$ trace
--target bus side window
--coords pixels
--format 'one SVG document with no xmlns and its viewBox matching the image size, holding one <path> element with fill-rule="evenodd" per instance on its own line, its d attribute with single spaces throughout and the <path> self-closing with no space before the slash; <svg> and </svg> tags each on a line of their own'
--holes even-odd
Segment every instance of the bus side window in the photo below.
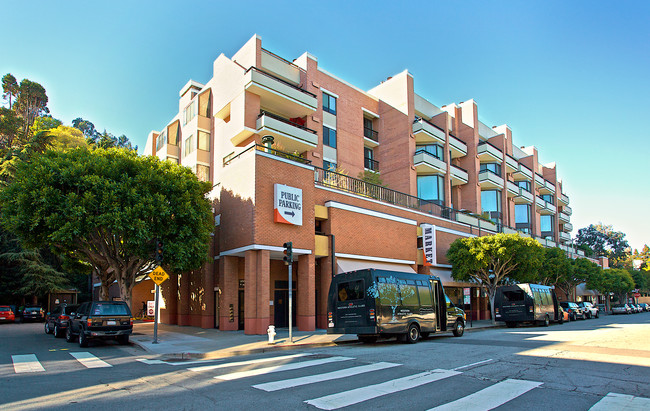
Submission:
<svg viewBox="0 0 650 411">
<path fill-rule="evenodd" d="M 418 285 L 417 288 L 420 300 L 420 305 L 429 307 L 433 305 L 431 291 L 428 285 Z"/>
</svg>

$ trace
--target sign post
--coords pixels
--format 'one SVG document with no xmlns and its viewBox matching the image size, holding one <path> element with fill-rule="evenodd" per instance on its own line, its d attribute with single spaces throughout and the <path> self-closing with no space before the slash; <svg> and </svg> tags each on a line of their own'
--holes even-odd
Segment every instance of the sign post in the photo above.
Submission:
<svg viewBox="0 0 650 411">
<path fill-rule="evenodd" d="M 151 272 L 148 276 L 153 280 L 156 285 L 155 288 L 155 300 L 154 333 L 154 339 L 153 344 L 158 344 L 157 336 L 159 317 L 159 303 L 160 285 L 169 278 L 169 275 L 163 270 L 161 266 L 159 266 Z"/>
<path fill-rule="evenodd" d="M 292 304 L 292 264 L 293 260 L 292 253 L 292 242 L 287 242 L 283 244 L 285 257 L 284 255 L 283 259 L 285 263 L 288 267 L 288 298 L 289 316 L 288 320 L 289 324 L 289 337 L 290 343 L 293 343 L 292 334 L 292 313 L 293 309 Z"/>
</svg>

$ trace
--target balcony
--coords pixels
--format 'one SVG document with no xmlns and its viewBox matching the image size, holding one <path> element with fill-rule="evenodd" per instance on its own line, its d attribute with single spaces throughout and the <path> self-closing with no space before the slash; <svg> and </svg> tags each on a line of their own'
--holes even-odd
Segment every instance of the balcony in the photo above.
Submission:
<svg viewBox="0 0 650 411">
<path fill-rule="evenodd" d="M 570 219 L 569 215 L 561 211 L 558 214 L 559 221 L 563 223 L 567 223 L 571 220 Z"/>
<path fill-rule="evenodd" d="M 455 186 L 465 184 L 468 182 L 468 172 L 463 169 L 454 165 L 450 165 L 450 174 L 452 185 Z"/>
<path fill-rule="evenodd" d="M 571 223 L 564 223 L 563 226 L 563 231 L 566 232 L 571 232 L 573 229 L 573 227 Z"/>
<path fill-rule="evenodd" d="M 542 214 L 552 214 L 552 215 L 556 214 L 557 210 L 556 206 L 554 204 L 547 202 L 546 203 L 545 212 L 542 212 Z"/>
<path fill-rule="evenodd" d="M 518 162 L 512 157 L 510 155 L 506 155 L 506 172 L 511 173 L 518 171 Z"/>
<path fill-rule="evenodd" d="M 446 141 L 445 133 L 442 129 L 423 119 L 419 118 L 414 121 L 412 128 L 412 130 L 416 140 L 416 143 L 425 144 L 439 143 L 444 145 Z"/>
<path fill-rule="evenodd" d="M 272 107 L 274 111 L 278 111 L 291 118 L 300 117 L 311 114 L 317 110 L 318 104 L 316 96 L 288 82 L 252 66 L 245 74 L 245 84 L 244 89 L 252 93 L 260 96 L 261 104 L 262 107 Z"/>
<path fill-rule="evenodd" d="M 546 202 L 542 199 L 538 197 L 535 197 L 535 203 L 537 211 L 539 211 L 540 212 L 546 208 Z"/>
<path fill-rule="evenodd" d="M 447 164 L 443 161 L 435 157 L 431 154 L 423 150 L 419 150 L 415 152 L 414 159 L 414 165 L 418 174 L 426 175 L 427 174 L 446 174 Z"/>
<path fill-rule="evenodd" d="M 563 205 L 562 207 L 562 211 L 566 214 L 570 216 L 571 214 L 572 216 L 572 208 L 567 205 Z"/>
<path fill-rule="evenodd" d="M 479 184 L 482 189 L 502 189 L 504 185 L 504 181 L 503 178 L 489 171 L 486 170 L 479 173 Z"/>
<path fill-rule="evenodd" d="M 507 193 L 507 197 L 511 197 L 519 195 L 519 193 L 520 187 L 518 186 L 514 183 L 510 181 L 506 182 Z"/>
<path fill-rule="evenodd" d="M 292 122 L 288 120 L 270 113 L 262 112 L 259 116 L 256 124 L 257 128 L 256 133 L 262 135 L 270 135 L 274 137 L 274 141 L 280 145 L 284 151 L 301 153 L 316 147 L 318 143 L 318 137 L 315 131 Z"/>
<path fill-rule="evenodd" d="M 513 175 L 514 179 L 518 181 L 523 180 L 531 181 L 533 175 L 531 170 L 521 164 L 518 164 L 518 170 L 513 173 Z"/>
<path fill-rule="evenodd" d="M 555 194 L 555 185 L 551 182 L 547 180 L 544 180 L 544 185 L 539 187 L 540 194 Z"/>
<path fill-rule="evenodd" d="M 569 202 L 569 198 L 566 194 L 562 193 L 561 192 L 558 196 L 558 200 L 562 205 L 567 206 L 568 206 Z"/>
<path fill-rule="evenodd" d="M 517 204 L 532 204 L 534 200 L 534 198 L 533 194 L 520 187 L 519 188 L 519 194 L 514 198 L 514 202 Z"/>
<path fill-rule="evenodd" d="M 379 172 L 379 162 L 373 159 L 366 157 L 364 159 L 364 168 L 371 171 L 375 172 Z"/>
<path fill-rule="evenodd" d="M 461 157 L 467 155 L 467 145 L 463 142 L 450 134 L 449 137 L 449 145 L 451 153 L 451 157 L 454 158 Z"/>
<path fill-rule="evenodd" d="M 379 145 L 378 140 L 378 133 L 377 131 L 367 127 L 364 127 L 364 145 L 368 147 L 372 147 L 373 148 L 378 146 Z"/>
<path fill-rule="evenodd" d="M 565 232 L 560 232 L 559 235 L 561 242 L 570 242 L 571 238 L 570 234 Z"/>
<path fill-rule="evenodd" d="M 536 207 L 538 212 L 543 215 L 551 215 L 556 213 L 556 208 L 554 204 L 549 203 L 542 199 L 538 197 L 535 198 L 536 202 Z"/>
<path fill-rule="evenodd" d="M 478 144 L 477 154 L 481 162 L 497 162 L 501 163 L 503 160 L 503 155 L 501 151 L 497 148 L 488 142 L 485 141 Z"/>
<path fill-rule="evenodd" d="M 538 188 L 545 187 L 545 182 L 544 178 L 540 175 L 536 173 L 535 174 L 535 186 Z"/>
</svg>

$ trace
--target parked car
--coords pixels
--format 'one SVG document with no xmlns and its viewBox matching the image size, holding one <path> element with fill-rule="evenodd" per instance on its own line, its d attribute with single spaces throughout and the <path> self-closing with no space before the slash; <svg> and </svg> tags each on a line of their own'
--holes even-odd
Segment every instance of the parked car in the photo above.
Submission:
<svg viewBox="0 0 650 411">
<path fill-rule="evenodd" d="M 0 322 L 15 322 L 15 314 L 11 307 L 7 305 L 8 306 L 0 306 Z"/>
<path fill-rule="evenodd" d="M 63 337 L 68 326 L 71 317 L 75 315 L 79 305 L 61 304 L 56 306 L 52 312 L 47 313 L 45 320 L 44 328 L 45 334 L 54 334 L 54 338 Z"/>
<path fill-rule="evenodd" d="M 632 312 L 630 307 L 626 304 L 616 304 L 612 306 L 612 314 L 629 314 Z"/>
<path fill-rule="evenodd" d="M 633 303 L 628 303 L 628 305 L 632 310 L 633 313 L 638 313 L 642 311 L 640 307 Z"/>
<path fill-rule="evenodd" d="M 45 312 L 42 307 L 38 306 L 29 306 L 25 307 L 22 313 L 22 319 L 24 322 L 31 321 L 44 321 L 45 317 Z"/>
<path fill-rule="evenodd" d="M 559 314 L 563 321 L 561 322 L 568 322 L 570 321 L 568 312 L 564 310 L 564 308 L 560 305 L 558 306 Z"/>
<path fill-rule="evenodd" d="M 650 311 L 650 305 L 646 303 L 643 303 L 639 304 L 644 311 Z"/>
<path fill-rule="evenodd" d="M 79 347 L 86 347 L 91 340 L 100 339 L 115 339 L 121 344 L 127 344 L 133 328 L 133 322 L 131 316 L 131 312 L 127 304 L 121 301 L 96 301 L 81 304 L 77 310 L 76 314 L 71 319 L 65 334 L 67 342 L 74 342 L 78 337 Z"/>
<path fill-rule="evenodd" d="M 499 321 L 504 321 L 509 328 L 515 327 L 520 323 L 535 323 L 547 326 L 552 322 L 564 323 L 564 316 L 560 312 L 557 298 L 553 289 L 548 286 L 536 284 L 517 284 L 499 287 L 494 298 L 495 314 L 495 318 Z"/>
<path fill-rule="evenodd" d="M 579 306 L 574 302 L 560 302 L 560 306 L 566 311 L 567 311 L 569 315 L 570 321 L 575 321 L 579 318 L 584 320 L 586 318 L 585 314 Z"/>
<path fill-rule="evenodd" d="M 596 318 L 600 317 L 599 316 L 599 308 L 591 303 L 592 302 L 580 302 L 576 304 L 582 309 L 585 314 L 587 319 Z"/>
</svg>

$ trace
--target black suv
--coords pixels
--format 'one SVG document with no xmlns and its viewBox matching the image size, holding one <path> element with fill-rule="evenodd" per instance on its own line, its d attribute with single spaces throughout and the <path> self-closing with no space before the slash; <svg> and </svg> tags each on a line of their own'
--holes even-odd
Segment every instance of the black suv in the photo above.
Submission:
<svg viewBox="0 0 650 411">
<path fill-rule="evenodd" d="M 29 306 L 23 309 L 22 316 L 23 322 L 32 321 L 44 321 L 45 313 L 42 307 L 38 306 Z"/>
<path fill-rule="evenodd" d="M 129 307 L 125 302 L 117 301 L 96 301 L 81 304 L 78 309 L 74 317 L 71 318 L 69 325 L 66 331 L 66 341 L 72 342 L 78 337 L 80 347 L 86 347 L 90 340 L 99 339 L 115 338 L 121 344 L 128 344 L 129 336 L 132 332 L 133 324 Z"/>
<path fill-rule="evenodd" d="M 76 314 L 77 309 L 80 305 L 72 304 L 64 304 L 56 305 L 52 312 L 48 312 L 45 318 L 44 330 L 46 334 L 54 334 L 55 337 L 63 337 L 64 334 L 72 317 Z"/>
</svg>

